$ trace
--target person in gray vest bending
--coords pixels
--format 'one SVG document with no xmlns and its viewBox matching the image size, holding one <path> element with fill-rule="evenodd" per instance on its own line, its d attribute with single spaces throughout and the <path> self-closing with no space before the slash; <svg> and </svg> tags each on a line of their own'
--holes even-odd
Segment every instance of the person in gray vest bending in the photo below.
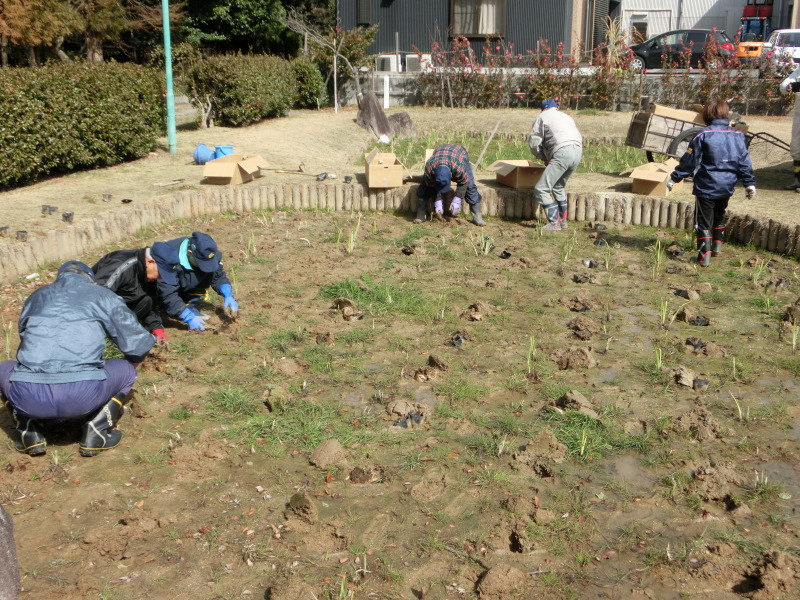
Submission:
<svg viewBox="0 0 800 600">
<path fill-rule="evenodd" d="M 529 138 L 529 146 L 533 154 L 545 163 L 546 167 L 534 189 L 534 198 L 542 207 L 549 223 L 542 227 L 542 231 L 555 231 L 567 228 L 567 203 L 564 191 L 566 182 L 579 165 L 582 155 L 582 137 L 571 117 L 559 111 L 556 101 L 552 99 L 545 99 L 541 105 L 542 111 L 534 122 Z"/>
</svg>

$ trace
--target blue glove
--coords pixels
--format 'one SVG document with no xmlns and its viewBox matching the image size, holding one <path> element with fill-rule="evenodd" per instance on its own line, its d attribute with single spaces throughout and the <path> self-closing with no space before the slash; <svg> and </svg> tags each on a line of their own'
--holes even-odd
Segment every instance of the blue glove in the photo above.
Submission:
<svg viewBox="0 0 800 600">
<path fill-rule="evenodd" d="M 179 318 L 190 327 L 191 330 L 201 331 L 205 331 L 204 322 L 205 316 L 196 314 L 189 308 L 186 308 L 181 314 Z"/>
<path fill-rule="evenodd" d="M 222 284 L 220 287 L 220 292 L 222 293 L 224 301 L 224 307 L 229 314 L 235 315 L 238 311 L 238 304 L 235 300 L 233 295 L 232 288 L 230 284 Z"/>
<path fill-rule="evenodd" d="M 195 306 L 194 302 L 195 301 L 191 302 L 187 305 L 187 309 L 192 312 L 195 316 L 200 318 L 203 319 L 207 319 L 208 317 L 203 313 Z"/>
</svg>

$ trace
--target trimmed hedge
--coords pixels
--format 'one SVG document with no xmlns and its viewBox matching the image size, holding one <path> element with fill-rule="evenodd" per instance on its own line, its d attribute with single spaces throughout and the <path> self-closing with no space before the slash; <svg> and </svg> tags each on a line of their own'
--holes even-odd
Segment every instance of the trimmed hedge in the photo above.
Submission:
<svg viewBox="0 0 800 600">
<path fill-rule="evenodd" d="M 295 108 L 319 108 L 327 103 L 327 93 L 325 80 L 316 64 L 312 61 L 300 58 L 292 61 L 291 66 L 297 82 L 297 96 L 295 102 Z"/>
<path fill-rule="evenodd" d="M 107 63 L 100 65 L 72 63 L 51 65 L 39 68 L 14 68 L 0 69 L 0 188 L 9 188 L 30 183 L 46 175 L 107 166 L 144 156 L 153 148 L 165 129 L 165 110 L 163 77 L 159 71 L 130 64 Z"/>
<path fill-rule="evenodd" d="M 209 121 L 219 125 L 235 127 L 248 125 L 270 117 L 282 116 L 291 108 L 297 95 L 297 83 L 289 62 L 281 58 L 264 55 L 229 55 L 209 58 L 195 65 L 187 74 L 187 84 L 191 101 L 202 109 L 204 103 L 210 100 L 211 106 Z"/>
</svg>

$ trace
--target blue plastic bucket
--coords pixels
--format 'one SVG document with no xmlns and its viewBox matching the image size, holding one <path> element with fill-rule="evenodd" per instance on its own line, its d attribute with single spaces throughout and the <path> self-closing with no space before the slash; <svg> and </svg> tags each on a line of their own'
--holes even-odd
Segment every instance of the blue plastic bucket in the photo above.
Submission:
<svg viewBox="0 0 800 600">
<path fill-rule="evenodd" d="M 219 145 L 215 147 L 215 158 L 218 158 L 232 154 L 233 150 L 233 146 L 229 145 Z"/>
<path fill-rule="evenodd" d="M 211 160 L 217 157 L 215 155 L 215 150 L 203 144 L 198 144 L 194 150 L 193 155 L 194 160 L 196 164 L 202 165 Z"/>
</svg>

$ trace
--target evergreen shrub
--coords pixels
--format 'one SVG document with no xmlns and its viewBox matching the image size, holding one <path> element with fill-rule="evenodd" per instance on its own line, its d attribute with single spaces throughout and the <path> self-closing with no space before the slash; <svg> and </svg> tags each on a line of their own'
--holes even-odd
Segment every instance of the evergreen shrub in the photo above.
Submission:
<svg viewBox="0 0 800 600">
<path fill-rule="evenodd" d="M 112 63 L 97 65 L 81 63 L 55 64 L 37 68 L 14 68 L 0 69 L 0 188 L 5 189 L 30 183 L 46 175 L 107 166 L 142 157 L 153 149 L 165 126 L 165 109 L 163 75 L 155 70 L 131 64 Z"/>
<path fill-rule="evenodd" d="M 290 63 L 282 58 L 265 55 L 227 55 L 210 58 L 197 63 L 187 73 L 186 85 L 191 102 L 202 110 L 209 110 L 208 119 L 209 124 L 237 127 L 249 125 L 265 119 L 284 115 L 294 104 L 297 94 L 297 83 Z"/>
</svg>

